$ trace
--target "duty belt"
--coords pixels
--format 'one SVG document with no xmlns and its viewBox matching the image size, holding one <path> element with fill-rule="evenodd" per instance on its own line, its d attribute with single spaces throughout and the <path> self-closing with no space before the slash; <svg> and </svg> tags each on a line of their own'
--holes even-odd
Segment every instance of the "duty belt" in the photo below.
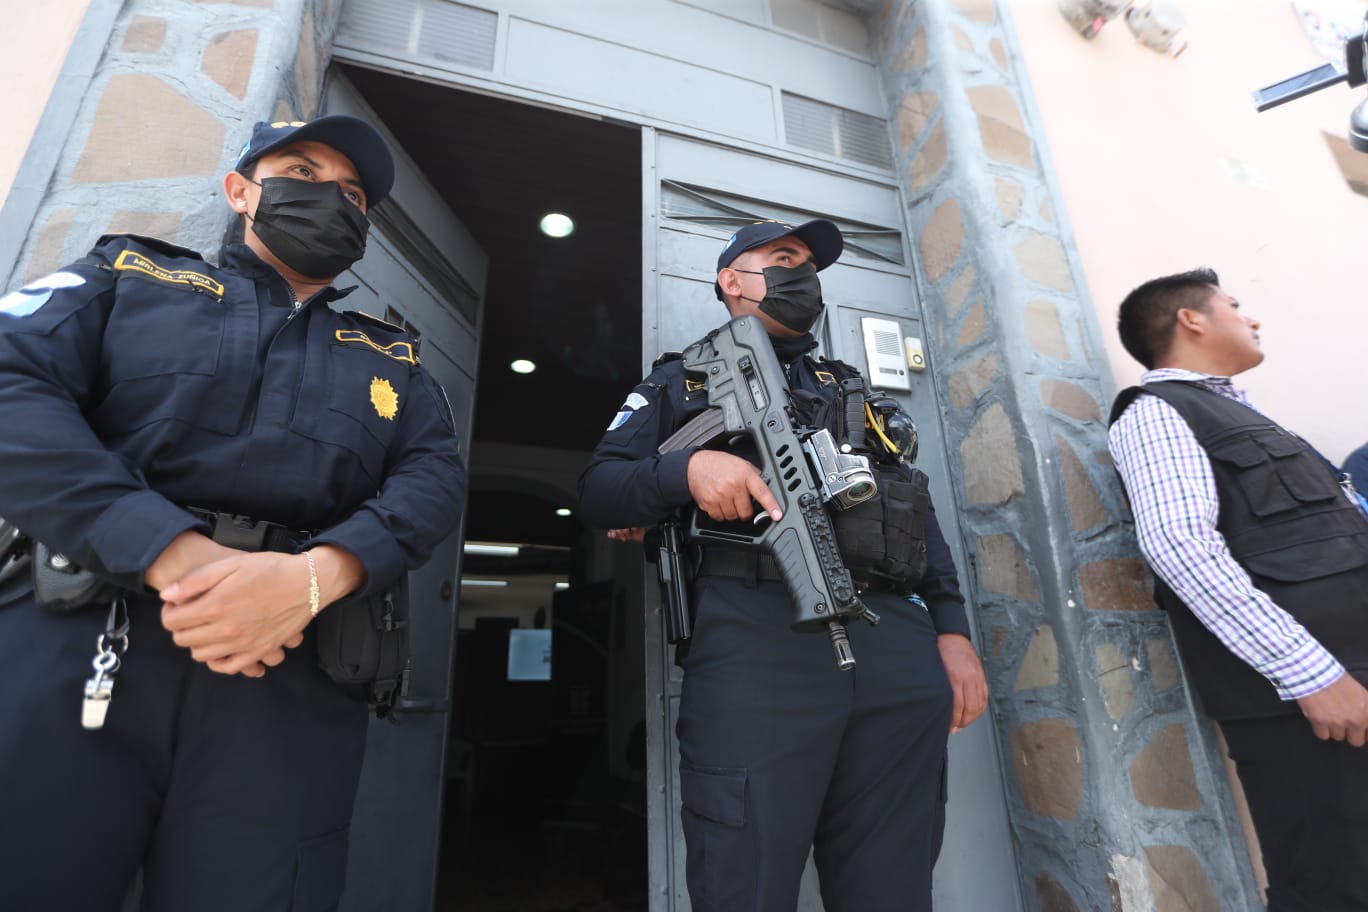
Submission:
<svg viewBox="0 0 1368 912">
<path fill-rule="evenodd" d="M 752 551 L 712 547 L 702 549 L 696 572 L 698 576 L 708 575 L 762 581 L 782 581 L 782 576 L 770 554 Z M 860 594 L 896 592 L 899 588 L 894 581 L 876 577 L 866 579 L 852 571 L 852 581 Z"/>
<path fill-rule="evenodd" d="M 770 581 L 781 581 L 782 577 L 775 562 L 770 555 L 758 552 L 713 547 L 702 549 L 696 572 L 700 576 L 706 575 Z"/>
<path fill-rule="evenodd" d="M 210 536 L 216 543 L 238 550 L 255 552 L 268 551 L 297 553 L 300 545 L 315 533 L 293 530 L 279 524 L 266 521 L 255 520 L 250 517 L 189 507 L 185 507 L 187 512 L 209 525 L 211 529 Z"/>
</svg>

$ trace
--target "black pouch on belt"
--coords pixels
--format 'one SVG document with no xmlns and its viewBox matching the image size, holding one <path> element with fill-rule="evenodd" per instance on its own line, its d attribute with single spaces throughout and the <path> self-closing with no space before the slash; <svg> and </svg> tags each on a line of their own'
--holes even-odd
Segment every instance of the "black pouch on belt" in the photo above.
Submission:
<svg viewBox="0 0 1368 912">
<path fill-rule="evenodd" d="M 409 619 L 408 582 L 406 573 L 394 584 L 383 592 L 339 600 L 326 608 L 315 622 L 320 667 L 336 683 L 346 685 L 368 685 L 370 699 L 379 717 L 387 716 L 398 698 L 409 658 L 408 625 Z"/>
<path fill-rule="evenodd" d="M 39 542 L 33 542 L 31 561 L 34 597 L 39 607 L 55 613 L 64 613 L 95 605 L 107 607 L 121 590 L 117 585 L 77 565 L 64 555 Z"/>
</svg>

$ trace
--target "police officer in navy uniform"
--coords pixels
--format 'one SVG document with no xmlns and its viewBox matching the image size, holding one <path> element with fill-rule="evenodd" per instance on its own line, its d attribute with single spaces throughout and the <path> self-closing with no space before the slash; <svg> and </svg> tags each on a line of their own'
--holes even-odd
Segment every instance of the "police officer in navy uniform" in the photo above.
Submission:
<svg viewBox="0 0 1368 912">
<path fill-rule="evenodd" d="M 689 589 L 695 629 L 680 662 L 685 672 L 678 722 L 680 788 L 690 897 L 697 912 L 793 912 L 808 851 L 813 848 L 827 912 L 931 909 L 931 874 L 942 836 L 947 734 L 971 723 L 986 707 L 987 684 L 972 645 L 953 560 L 925 496 L 925 568 L 918 579 L 861 580 L 863 602 L 883 617 L 877 627 L 854 621 L 847 628 L 858 664 L 850 673 L 838 670 L 826 636 L 791 632 L 793 608 L 769 555 L 702 548 Z M 581 516 L 627 540 L 681 507 L 693 505 L 716 520 L 750 519 L 756 505 L 780 519 L 778 504 L 754 464 L 728 451 L 693 448 L 658 455 L 660 443 L 708 406 L 706 395 L 677 360 L 664 360 L 633 390 L 603 436 L 580 480 Z M 851 367 L 810 357 L 817 343 L 810 331 L 823 310 L 818 272 L 839 258 L 844 243 L 834 223 L 818 219 L 795 227 L 771 221 L 745 226 L 733 236 L 719 257 L 716 290 L 732 317 L 754 315 L 763 322 L 793 388 L 830 398 Z"/>
<path fill-rule="evenodd" d="M 396 326 L 331 307 L 348 293 L 330 283 L 364 253 L 368 209 L 386 197 L 395 177 L 392 156 L 376 129 L 353 117 L 330 116 L 308 123 L 260 123 L 223 186 L 229 205 L 245 219 L 244 243 L 226 248 L 221 266 L 165 242 L 134 236 L 106 236 L 81 260 L 0 299 L 0 515 L 77 565 L 123 587 L 129 628 L 101 727 L 83 728 L 84 694 L 109 604 L 53 614 L 25 596 L 0 608 L 0 891 L 7 909 L 116 909 L 141 870 L 145 910 L 321 910 L 335 907 L 343 888 L 349 823 L 364 747 L 368 713 L 364 695 L 333 683 L 319 668 L 315 620 L 344 596 L 382 592 L 423 561 L 458 522 L 466 488 L 453 421 L 442 390 L 420 365 L 414 340 Z M 239 527 L 269 529 L 257 551 L 216 541 L 226 517 Z"/>
</svg>

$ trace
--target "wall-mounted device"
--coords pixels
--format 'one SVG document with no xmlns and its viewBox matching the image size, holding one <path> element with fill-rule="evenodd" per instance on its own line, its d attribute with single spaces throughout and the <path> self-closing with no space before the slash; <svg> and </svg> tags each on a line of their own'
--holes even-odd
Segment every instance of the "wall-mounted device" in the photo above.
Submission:
<svg viewBox="0 0 1368 912">
<path fill-rule="evenodd" d="M 896 320 L 868 317 L 862 317 L 861 323 L 867 362 L 867 375 L 873 387 L 886 389 L 911 390 L 910 372 L 923 370 L 927 366 L 920 338 L 902 338 L 899 324 Z"/>
<path fill-rule="evenodd" d="M 926 369 L 926 360 L 921 338 L 907 337 L 903 340 L 907 364 L 910 370 L 919 372 Z"/>
</svg>

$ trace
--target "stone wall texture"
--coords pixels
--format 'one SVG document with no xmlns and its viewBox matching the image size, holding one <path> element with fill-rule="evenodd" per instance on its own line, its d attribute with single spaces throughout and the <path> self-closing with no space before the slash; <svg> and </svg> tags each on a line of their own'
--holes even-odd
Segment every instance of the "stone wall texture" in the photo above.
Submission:
<svg viewBox="0 0 1368 912">
<path fill-rule="evenodd" d="M 341 0 L 126 0 L 65 147 L 49 151 L 59 160 L 53 179 L 18 259 L 14 278 L 34 279 L 84 254 L 102 233 L 139 232 L 210 253 L 218 247 L 231 218 L 219 188 L 219 179 L 231 166 L 257 119 L 307 119 L 317 113 L 321 84 Z"/>
<path fill-rule="evenodd" d="M 1035 911 L 1261 909 L 1208 725 L 1197 717 L 1183 687 L 1166 622 L 1151 600 L 1151 581 L 1134 543 L 1124 500 L 1105 447 L 1110 390 L 1098 334 L 1050 172 L 1037 116 L 1016 58 L 1016 37 L 995 0 L 890 0 L 871 18 L 917 266 L 948 450 L 965 544 L 973 565 L 967 573 L 992 691 L 991 716 L 997 726 L 1023 898 Z"/>
</svg>

